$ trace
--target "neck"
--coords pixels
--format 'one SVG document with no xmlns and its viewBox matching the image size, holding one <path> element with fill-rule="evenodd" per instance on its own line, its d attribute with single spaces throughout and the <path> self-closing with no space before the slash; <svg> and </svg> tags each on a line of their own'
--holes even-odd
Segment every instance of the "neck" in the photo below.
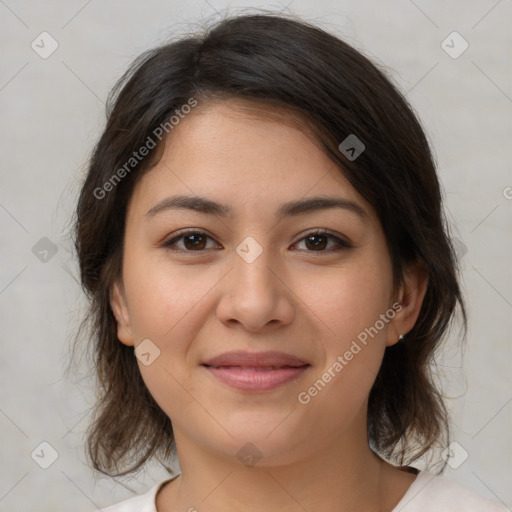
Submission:
<svg viewBox="0 0 512 512">
<path fill-rule="evenodd" d="M 175 431 L 181 470 L 181 475 L 163 489 L 157 499 L 157 512 L 171 512 L 175 510 L 208 510 L 213 512 L 229 510 L 243 510 L 249 512 L 265 510 L 270 511 L 288 512 L 300 510 L 321 510 L 325 512 L 354 512 L 362 510 L 380 512 L 391 512 L 414 479 L 413 475 L 398 470 L 370 451 L 365 435 L 355 440 L 353 435 L 334 443 L 325 443 L 309 448 L 307 455 L 297 459 L 292 456 L 287 463 L 271 465 L 263 458 L 251 467 L 204 450 L 181 433 Z M 304 452 L 304 446 L 296 450 Z"/>
</svg>

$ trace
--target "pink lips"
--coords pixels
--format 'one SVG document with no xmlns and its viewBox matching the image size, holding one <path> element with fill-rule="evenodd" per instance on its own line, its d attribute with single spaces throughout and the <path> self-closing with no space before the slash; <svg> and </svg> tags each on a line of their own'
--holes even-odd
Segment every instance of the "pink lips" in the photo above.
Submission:
<svg viewBox="0 0 512 512">
<path fill-rule="evenodd" d="M 224 353 L 209 360 L 202 364 L 212 375 L 222 382 L 240 390 L 249 391 L 266 391 L 277 387 L 296 378 L 304 372 L 310 365 L 297 357 L 285 353 L 269 351 L 256 353 L 238 351 Z"/>
</svg>

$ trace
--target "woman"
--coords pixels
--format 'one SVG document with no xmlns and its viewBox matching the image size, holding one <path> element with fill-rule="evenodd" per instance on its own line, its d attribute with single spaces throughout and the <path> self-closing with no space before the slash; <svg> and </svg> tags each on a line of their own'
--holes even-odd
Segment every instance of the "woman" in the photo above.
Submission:
<svg viewBox="0 0 512 512">
<path fill-rule="evenodd" d="M 457 309 L 466 322 L 454 256 L 443 217 L 440 190 L 433 160 L 422 128 L 404 98 L 370 61 L 339 39 L 302 21 L 268 14 L 228 18 L 201 36 L 189 37 L 144 53 L 120 81 L 111 96 L 107 125 L 95 149 L 77 207 L 75 237 L 82 282 L 90 299 L 97 369 L 102 393 L 88 437 L 88 451 L 94 468 L 112 476 L 134 472 L 154 455 L 166 461 L 176 451 L 182 473 L 155 485 L 148 493 L 105 509 L 110 512 L 195 510 L 422 511 L 501 511 L 501 506 L 409 464 L 429 456 L 432 469 L 444 462 L 435 449 L 449 446 L 447 413 L 428 366 Z"/>
</svg>

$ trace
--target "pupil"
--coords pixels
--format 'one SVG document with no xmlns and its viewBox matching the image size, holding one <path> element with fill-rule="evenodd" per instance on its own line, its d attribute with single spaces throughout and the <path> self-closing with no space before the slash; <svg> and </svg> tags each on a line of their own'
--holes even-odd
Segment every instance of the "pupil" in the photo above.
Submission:
<svg viewBox="0 0 512 512">
<path fill-rule="evenodd" d="M 319 247 L 324 248 L 325 244 L 326 237 L 325 237 L 322 235 L 312 235 L 308 237 L 308 241 L 314 245 L 312 246 L 317 248 Z M 315 240 L 313 239 L 317 239 L 317 243 L 311 241 Z M 319 242 L 318 244 L 318 239 L 323 239 Z"/>
<path fill-rule="evenodd" d="M 185 238 L 189 242 L 192 240 L 192 243 L 186 243 L 186 245 L 191 246 L 195 248 L 201 248 L 204 244 L 204 240 L 201 240 L 202 236 L 203 235 L 190 235 Z"/>
</svg>

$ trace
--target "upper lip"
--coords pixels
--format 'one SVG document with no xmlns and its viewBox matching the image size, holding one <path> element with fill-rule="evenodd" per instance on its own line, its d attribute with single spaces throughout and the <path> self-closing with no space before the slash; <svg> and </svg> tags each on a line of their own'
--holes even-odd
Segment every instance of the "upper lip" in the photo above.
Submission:
<svg viewBox="0 0 512 512">
<path fill-rule="evenodd" d="M 275 351 L 258 352 L 236 351 L 231 351 L 216 356 L 202 363 L 204 365 L 214 367 L 247 367 L 251 368 L 264 367 L 274 367 L 278 368 L 285 367 L 299 367 L 309 364 L 301 359 L 293 355 Z"/>
</svg>

